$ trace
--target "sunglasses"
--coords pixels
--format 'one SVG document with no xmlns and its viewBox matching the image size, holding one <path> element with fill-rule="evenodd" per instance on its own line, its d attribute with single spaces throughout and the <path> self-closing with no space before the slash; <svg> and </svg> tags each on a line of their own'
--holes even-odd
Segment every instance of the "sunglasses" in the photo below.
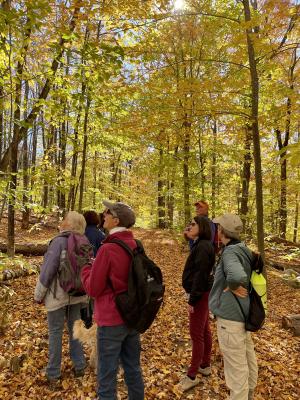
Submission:
<svg viewBox="0 0 300 400">
<path fill-rule="evenodd" d="M 196 222 L 192 222 L 191 221 L 190 226 L 196 226 L 198 224 Z"/>
<path fill-rule="evenodd" d="M 106 214 L 111 215 L 112 215 L 113 218 L 119 218 L 109 209 L 107 209 L 103 212 L 105 216 Z"/>
</svg>

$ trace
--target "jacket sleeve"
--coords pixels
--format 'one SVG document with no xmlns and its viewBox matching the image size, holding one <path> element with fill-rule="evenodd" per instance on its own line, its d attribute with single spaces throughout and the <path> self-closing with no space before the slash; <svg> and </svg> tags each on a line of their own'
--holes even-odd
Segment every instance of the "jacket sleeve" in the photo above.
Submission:
<svg viewBox="0 0 300 400">
<path fill-rule="evenodd" d="M 99 250 L 95 259 L 92 265 L 87 265 L 83 267 L 81 273 L 81 277 L 82 283 L 87 294 L 92 297 L 95 298 L 102 294 L 106 287 L 107 287 L 110 268 L 110 263 L 108 253 L 107 245 L 102 245 Z"/>
<path fill-rule="evenodd" d="M 225 276 L 226 276 L 226 282 L 229 288 L 234 290 L 241 286 L 247 287 L 248 277 L 240 260 L 237 254 L 229 248 L 229 250 L 225 249 L 222 256 Z"/>
<path fill-rule="evenodd" d="M 193 306 L 199 301 L 201 297 L 203 292 L 207 290 L 206 288 L 208 280 L 209 274 L 208 272 L 209 268 L 209 253 L 206 247 L 201 244 L 200 242 L 195 250 L 195 258 L 194 263 L 196 270 L 193 276 L 193 281 L 188 303 L 189 305 Z"/>
</svg>

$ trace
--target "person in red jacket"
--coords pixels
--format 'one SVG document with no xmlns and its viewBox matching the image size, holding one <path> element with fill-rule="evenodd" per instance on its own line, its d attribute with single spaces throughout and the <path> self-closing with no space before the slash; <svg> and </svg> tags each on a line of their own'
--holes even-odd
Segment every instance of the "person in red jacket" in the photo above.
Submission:
<svg viewBox="0 0 300 400">
<path fill-rule="evenodd" d="M 124 370 L 124 376 L 128 391 L 128 400 L 144 400 L 144 386 L 140 362 L 140 335 L 134 330 L 127 328 L 115 304 L 115 295 L 128 289 L 128 275 L 131 262 L 131 257 L 125 250 L 115 243 L 109 242 L 114 239 L 120 239 L 133 249 L 137 246 L 132 233 L 129 229 L 135 222 L 135 215 L 132 209 L 126 204 L 120 202 L 114 203 L 103 201 L 106 208 L 104 215 L 104 227 L 109 233 L 98 252 L 92 266 L 87 265 L 83 267 L 81 274 L 83 285 L 88 295 L 94 298 L 94 318 L 98 326 L 97 333 L 98 366 L 97 377 L 98 384 L 97 391 L 98 399 L 105 400 L 116 400 L 117 374 L 120 361 Z"/>
</svg>

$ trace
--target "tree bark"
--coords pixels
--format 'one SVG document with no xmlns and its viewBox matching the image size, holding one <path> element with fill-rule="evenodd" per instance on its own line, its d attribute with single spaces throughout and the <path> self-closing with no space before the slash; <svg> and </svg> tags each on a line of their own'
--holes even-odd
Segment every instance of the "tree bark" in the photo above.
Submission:
<svg viewBox="0 0 300 400">
<path fill-rule="evenodd" d="M 90 106 L 90 100 L 87 94 L 86 106 L 85 108 L 84 125 L 83 130 L 84 140 L 83 144 L 82 163 L 81 168 L 80 185 L 79 200 L 78 209 L 80 213 L 82 209 L 83 199 L 84 185 L 85 177 L 86 159 L 87 151 L 88 127 L 89 110 Z"/>
<path fill-rule="evenodd" d="M 251 159 L 252 159 L 250 150 L 251 146 L 251 137 L 252 139 L 251 131 L 251 127 L 248 125 L 246 125 L 245 130 L 244 153 L 243 167 L 242 176 L 242 190 L 241 197 L 240 210 L 241 218 L 243 222 L 246 233 L 247 231 L 247 221 L 248 207 L 249 189 L 251 169 Z"/>
<path fill-rule="evenodd" d="M 251 88 L 251 108 L 252 130 L 252 136 L 254 155 L 255 174 L 256 192 L 256 207 L 257 235 L 258 249 L 263 259 L 265 258 L 264 249 L 264 223 L 263 192 L 261 158 L 260 137 L 259 131 L 258 116 L 259 94 L 259 79 L 257 69 L 257 65 L 253 41 L 251 37 L 252 31 L 250 28 L 246 28 L 246 33 L 248 56 L 250 68 Z M 251 14 L 249 0 L 243 0 L 244 12 L 245 21 L 249 23 L 251 20 Z"/>
<path fill-rule="evenodd" d="M 297 190 L 295 202 L 296 203 L 295 208 L 294 227 L 293 230 L 293 242 L 296 242 L 297 240 L 298 227 L 299 211 L 299 192 Z"/>
<path fill-rule="evenodd" d="M 43 244 L 27 243 L 24 243 L 20 244 L 15 244 L 15 253 L 22 254 L 28 256 L 30 255 L 43 256 L 47 250 L 48 246 L 48 244 Z M 4 242 L 0 242 L 0 251 L 3 252 L 7 252 L 7 246 Z"/>
<path fill-rule="evenodd" d="M 216 149 L 217 141 L 217 122 L 218 121 L 214 120 L 212 129 L 213 135 L 213 143 L 212 160 L 212 164 L 211 171 L 212 175 L 211 180 L 211 197 L 212 195 L 211 202 L 211 217 L 213 218 L 215 217 L 216 203 L 216 177 L 217 163 L 217 159 L 216 155 L 217 153 Z"/>
<path fill-rule="evenodd" d="M 187 226 L 190 221 L 191 217 L 190 204 L 190 185 L 189 170 L 190 148 L 190 129 L 191 125 L 189 121 L 187 121 L 187 115 L 185 115 L 185 120 L 183 124 L 184 134 L 183 158 L 183 180 L 184 180 L 183 184 L 184 204 L 184 208 L 185 226 Z"/>
<path fill-rule="evenodd" d="M 159 163 L 158 170 L 157 191 L 157 199 L 158 221 L 158 228 L 163 229 L 167 228 L 166 227 L 166 207 L 164 191 L 165 186 L 164 173 L 164 172 L 163 150 L 162 145 L 159 150 Z"/>
<path fill-rule="evenodd" d="M 22 226 L 21 224 L 22 229 L 28 229 L 29 227 L 29 223 L 30 209 L 28 205 L 29 199 L 28 193 L 29 189 L 29 168 L 28 145 L 28 137 L 24 137 L 23 148 L 23 155 L 22 159 L 23 163 L 22 167 L 23 171 L 23 194 L 22 203 L 23 201 L 22 209 L 23 207 L 22 214 Z M 29 96 L 29 87 L 28 82 L 26 82 L 25 89 L 25 101 L 26 107 L 27 107 Z"/>
</svg>

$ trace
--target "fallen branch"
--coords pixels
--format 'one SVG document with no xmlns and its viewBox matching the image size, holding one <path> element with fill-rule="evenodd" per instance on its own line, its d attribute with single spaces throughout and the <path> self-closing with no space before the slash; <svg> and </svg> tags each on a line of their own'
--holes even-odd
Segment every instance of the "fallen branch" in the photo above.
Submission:
<svg viewBox="0 0 300 400">
<path fill-rule="evenodd" d="M 15 247 L 15 252 L 16 254 L 20 254 L 28 256 L 30 255 L 39 256 L 43 256 L 47 250 L 48 246 L 46 243 L 23 243 L 21 244 L 16 244 Z M 0 242 L 0 251 L 3 252 L 7 253 L 7 244 L 2 242 Z"/>
</svg>

